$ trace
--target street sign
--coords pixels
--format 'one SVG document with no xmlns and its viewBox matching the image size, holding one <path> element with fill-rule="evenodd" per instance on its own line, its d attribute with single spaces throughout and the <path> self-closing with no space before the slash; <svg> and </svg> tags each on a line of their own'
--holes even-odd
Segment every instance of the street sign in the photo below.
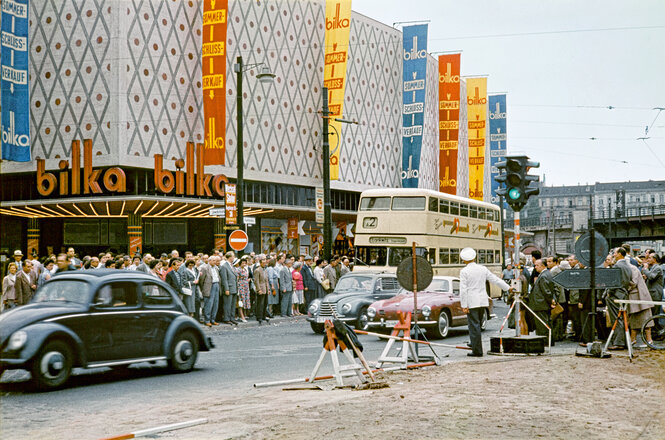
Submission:
<svg viewBox="0 0 665 440">
<path fill-rule="evenodd" d="M 228 241 L 229 245 L 233 250 L 237 251 L 241 251 L 245 249 L 248 243 L 248 236 L 244 231 L 239 229 L 232 232 L 229 236 Z"/>
<path fill-rule="evenodd" d="M 254 217 L 243 217 L 243 220 L 244 224 L 249 225 L 255 225 L 256 223 L 256 218 Z"/>
<path fill-rule="evenodd" d="M 417 289 L 418 291 L 422 291 L 428 287 L 432 280 L 433 276 L 433 272 L 432 267 L 428 260 L 420 256 L 416 256 L 416 267 Z M 412 255 L 404 258 L 398 267 L 396 273 L 399 284 L 405 289 L 409 291 L 413 291 L 413 260 Z"/>
<path fill-rule="evenodd" d="M 226 212 L 225 208 L 211 208 L 209 211 L 209 216 L 224 217 L 225 217 L 225 212 Z"/>
<path fill-rule="evenodd" d="M 590 269 L 574 269 L 570 270 L 565 270 L 555 276 L 552 281 L 566 289 L 586 289 L 590 288 L 591 277 L 590 274 Z M 621 269 L 617 268 L 602 268 L 595 271 L 595 283 L 597 289 L 604 289 L 621 287 Z"/>
<path fill-rule="evenodd" d="M 581 236 L 577 240 L 575 244 L 575 254 L 578 260 L 585 266 L 590 266 L 590 242 L 591 236 L 589 231 Z M 609 251 L 609 247 L 605 238 L 597 232 L 595 232 L 595 267 L 601 267 Z"/>
</svg>

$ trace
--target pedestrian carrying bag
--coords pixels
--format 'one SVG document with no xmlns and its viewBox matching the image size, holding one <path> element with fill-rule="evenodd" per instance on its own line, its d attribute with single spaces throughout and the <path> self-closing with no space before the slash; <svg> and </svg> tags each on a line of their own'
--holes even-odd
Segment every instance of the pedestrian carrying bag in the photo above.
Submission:
<svg viewBox="0 0 665 440">
<path fill-rule="evenodd" d="M 564 310 L 562 306 L 557 302 L 555 307 L 551 310 L 551 317 L 552 319 L 556 319 Z"/>
<path fill-rule="evenodd" d="M 189 287 L 182 287 L 182 293 L 187 296 L 191 296 L 192 294 L 191 282 L 189 282 Z"/>
<path fill-rule="evenodd" d="M 331 288 L 331 284 L 329 279 L 324 279 L 321 283 L 324 289 L 326 290 L 330 290 Z"/>
</svg>

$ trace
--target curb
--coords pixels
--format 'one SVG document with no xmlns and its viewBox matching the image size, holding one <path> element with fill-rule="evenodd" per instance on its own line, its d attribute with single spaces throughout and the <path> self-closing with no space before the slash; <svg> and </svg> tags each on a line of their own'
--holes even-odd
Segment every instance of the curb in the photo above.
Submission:
<svg viewBox="0 0 665 440">
<path fill-rule="evenodd" d="M 220 326 L 207 327 L 202 324 L 204 331 L 211 331 L 215 333 L 222 331 L 230 331 L 240 329 L 255 328 L 272 326 L 284 324 L 305 322 L 306 315 L 293 317 L 278 317 L 270 319 L 269 323 L 261 323 L 261 327 L 255 318 L 249 318 L 247 323 L 239 322 L 237 326 L 220 323 Z"/>
</svg>

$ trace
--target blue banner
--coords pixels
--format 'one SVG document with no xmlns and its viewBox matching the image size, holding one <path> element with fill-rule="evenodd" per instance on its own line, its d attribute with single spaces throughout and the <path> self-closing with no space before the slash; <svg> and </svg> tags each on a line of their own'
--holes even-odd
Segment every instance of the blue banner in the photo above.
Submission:
<svg viewBox="0 0 665 440">
<path fill-rule="evenodd" d="M 28 68 L 29 59 L 28 44 L 28 0 L 1 0 L 2 16 L 0 61 L 1 69 L 0 89 L 1 97 L 1 107 L 2 159 L 11 161 L 26 162 L 31 161 L 30 142 L 30 110 Z"/>
<path fill-rule="evenodd" d="M 403 144 L 402 155 L 402 165 L 401 180 L 403 188 L 417 188 L 420 174 L 420 164 L 424 117 L 427 59 L 427 25 L 416 25 L 403 28 L 403 110 L 402 139 Z"/>
<path fill-rule="evenodd" d="M 500 199 L 496 192 L 500 187 L 499 183 L 494 179 L 498 174 L 498 170 L 496 167 L 496 163 L 501 160 L 506 154 L 506 143 L 507 139 L 506 128 L 506 117 L 507 113 L 506 104 L 506 94 L 499 95 L 489 95 L 489 118 L 490 140 L 490 161 L 492 181 L 491 182 L 491 203 L 499 205 Z"/>
</svg>

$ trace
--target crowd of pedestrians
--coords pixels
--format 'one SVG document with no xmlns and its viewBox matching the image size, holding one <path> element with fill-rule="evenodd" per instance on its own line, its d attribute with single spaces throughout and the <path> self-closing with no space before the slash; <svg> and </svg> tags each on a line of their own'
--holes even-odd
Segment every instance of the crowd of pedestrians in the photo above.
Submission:
<svg viewBox="0 0 665 440">
<path fill-rule="evenodd" d="M 504 282 L 521 279 L 521 299 L 533 311 L 537 318 L 522 308 L 518 322 L 521 334 L 528 334 L 532 331 L 541 336 L 548 336 L 548 327 L 552 328 L 552 338 L 555 342 L 570 339 L 584 346 L 594 340 L 594 331 L 590 317 L 592 312 L 596 311 L 595 332 L 602 341 L 608 338 L 610 329 L 617 317 L 620 305 L 613 300 L 622 299 L 649 301 L 665 301 L 664 284 L 665 262 L 652 248 L 639 256 L 632 256 L 628 243 L 609 252 L 602 266 L 621 269 L 621 287 L 596 291 L 595 306 L 590 289 L 565 289 L 553 282 L 553 277 L 565 270 L 586 268 L 573 254 L 562 260 L 556 256 L 543 257 L 537 249 L 529 256 L 530 260 L 522 259 L 518 267 L 507 266 L 503 273 Z M 637 348 L 646 348 L 645 342 L 651 342 L 652 338 L 665 339 L 665 323 L 654 320 L 648 323 L 645 332 L 645 341 L 639 342 L 636 337 L 642 327 L 654 315 L 663 313 L 663 307 L 644 304 L 628 304 L 628 321 L 632 344 Z M 620 319 L 609 349 L 620 350 L 627 348 L 623 323 Z M 514 294 L 508 297 L 508 303 L 512 304 Z M 514 328 L 514 322 L 509 322 L 510 327 Z"/>
<path fill-rule="evenodd" d="M 37 288 L 59 272 L 70 270 L 85 270 L 108 269 L 139 271 L 159 278 L 167 283 L 178 293 L 190 315 L 208 327 L 224 324 L 235 325 L 253 317 L 261 324 L 276 316 L 291 317 L 305 314 L 311 301 L 332 291 L 340 277 L 351 270 L 349 258 L 334 256 L 329 263 L 322 259 L 315 260 L 309 255 L 295 256 L 283 253 L 259 254 L 253 253 L 237 258 L 234 252 L 221 253 L 217 250 L 209 254 L 186 252 L 181 256 L 178 250 L 152 257 L 150 253 L 132 256 L 107 252 L 96 255 L 77 256 L 74 248 L 69 248 L 67 253 L 40 259 L 36 254 L 26 259 L 19 249 L 14 252 L 13 261 L 9 263 L 2 285 L 2 308 L 7 309 L 27 304 Z"/>
</svg>

